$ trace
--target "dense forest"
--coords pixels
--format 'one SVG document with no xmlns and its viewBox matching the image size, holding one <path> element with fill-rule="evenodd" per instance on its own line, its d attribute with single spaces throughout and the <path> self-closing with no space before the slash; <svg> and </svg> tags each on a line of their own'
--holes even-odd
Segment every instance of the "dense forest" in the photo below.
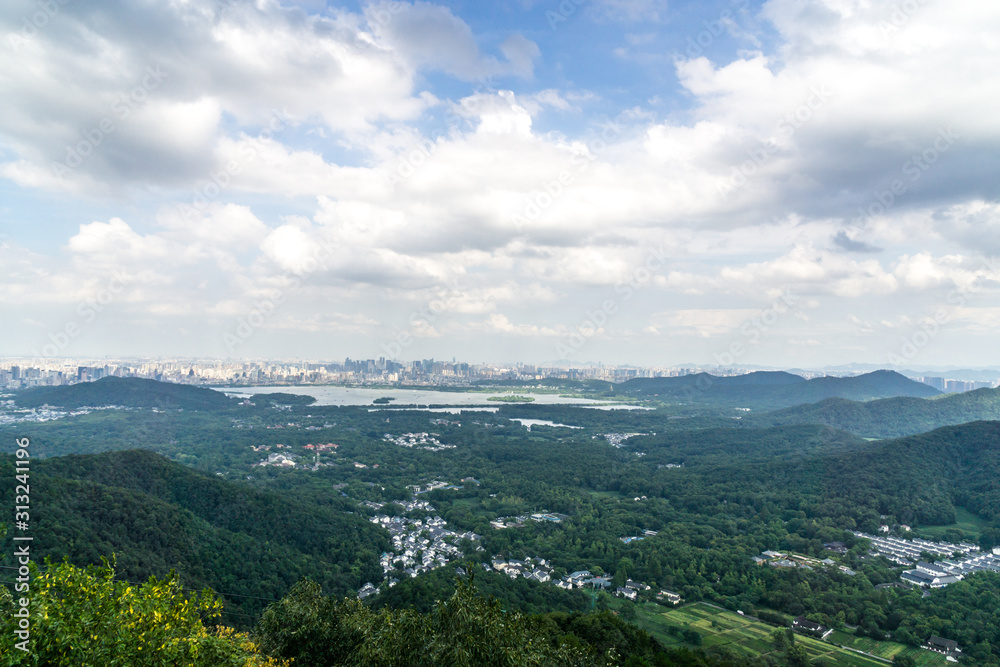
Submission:
<svg viewBox="0 0 1000 667">
<path fill-rule="evenodd" d="M 118 572 L 127 579 L 139 581 L 174 570 L 187 588 L 209 587 L 221 593 L 231 613 L 256 614 L 301 578 L 313 578 L 332 593 L 345 594 L 378 574 L 375 556 L 388 546 L 385 533 L 350 510 L 351 506 L 338 496 L 325 503 L 308 503 L 194 471 L 149 452 L 135 450 L 90 456 L 68 456 L 34 462 L 31 485 L 36 534 L 32 550 L 37 563 L 46 557 L 82 564 L 100 563 L 102 557 L 113 558 Z M 14 472 L 13 457 L 3 456 L 0 461 L 4 498 L 13 492 Z"/>
<path fill-rule="evenodd" d="M 96 381 L 61 386 L 28 388 L 17 393 L 15 399 L 19 406 L 29 408 L 47 405 L 73 409 L 88 406 L 105 406 L 109 405 L 138 408 L 181 409 L 224 409 L 234 402 L 224 394 L 209 389 L 177 384 L 165 383 L 139 378 L 123 378 L 110 376 Z"/>
<path fill-rule="evenodd" d="M 277 396 L 212 409 L 142 408 L 98 411 L 69 418 L 0 428 L 0 441 L 8 452 L 14 437 L 31 437 L 37 555 L 83 567 L 114 557 L 116 580 L 138 582 L 174 571 L 181 589 L 211 588 L 221 597 L 224 624 L 248 631 L 274 659 L 295 658 L 297 649 L 260 639 L 265 617 L 279 636 L 278 610 L 261 615 L 269 605 L 305 594 L 296 584 L 309 579 L 309 604 L 328 605 L 351 627 L 373 627 L 405 609 L 419 641 L 431 642 L 443 599 L 523 615 L 527 627 L 544 627 L 546 650 L 576 645 L 587 660 L 597 660 L 612 646 L 624 657 L 623 644 L 582 638 L 589 623 L 617 637 L 633 603 L 490 571 L 492 558 L 544 558 L 555 578 L 582 569 L 609 575 L 617 587 L 630 579 L 650 585 L 646 600 L 662 589 L 745 613 L 798 615 L 866 636 L 918 645 L 932 633 L 955 639 L 977 664 L 1000 664 L 1000 608 L 996 605 L 1000 574 L 982 573 L 924 596 L 914 589 L 876 587 L 899 581 L 900 566 L 869 554 L 867 543 L 850 532 L 907 523 L 919 534 L 977 541 L 984 549 L 1000 544 L 1000 422 L 969 423 L 893 440 L 870 441 L 821 423 L 766 426 L 724 406 L 664 406 L 651 410 L 600 410 L 562 405 L 503 405 L 495 412 L 438 412 L 311 405 Z M 462 545 L 462 560 L 382 588 L 362 603 L 346 602 L 366 583 L 383 581 L 379 555 L 390 549 L 388 533 L 369 519 L 383 513 L 418 519 L 437 514 L 454 531 L 473 531 L 479 539 Z M 708 664 L 738 664 L 718 651 L 679 653 L 635 637 L 645 647 L 631 664 Z M 758 566 L 752 558 L 768 549 L 835 561 L 836 568 L 792 569 Z M 528 521 L 500 531 L 490 521 L 540 512 L 558 513 L 561 522 Z M 446 447 L 431 449 L 398 445 L 396 437 L 424 432 Z M 12 456 L 0 458 L 0 497 L 13 495 Z M 476 595 L 460 592 L 458 564 L 475 579 Z M 512 419 L 527 417 L 579 427 L 523 426 Z M 294 466 L 257 465 L 279 451 Z M 414 486 L 438 480 L 442 487 L 414 496 Z M 402 504 L 419 498 L 433 509 L 406 511 Z M 849 551 L 840 556 L 823 547 L 841 541 Z M 10 566 L 9 541 L 1 565 Z"/>
<path fill-rule="evenodd" d="M 980 420 L 1000 420 L 1000 389 L 983 389 L 927 399 L 900 397 L 861 402 L 832 398 L 813 404 L 797 406 L 760 415 L 750 419 L 753 424 L 772 426 L 794 424 L 823 424 L 863 436 L 876 438 L 897 437 L 925 432 L 943 426 L 960 424 Z"/>
<path fill-rule="evenodd" d="M 252 632 L 242 634 L 219 622 L 223 605 L 211 591 L 187 592 L 173 575 L 136 584 L 117 580 L 112 566 L 79 568 L 63 563 L 35 576 L 36 592 L 29 605 L 31 625 L 36 636 L 29 651 L 17 650 L 12 596 L 0 587 L 0 658 L 11 667 L 40 667 L 48 665 L 91 665 L 167 667 L 288 667 L 293 664 L 314 667 L 415 667 L 447 664 L 456 667 L 521 666 L 609 667 L 613 665 L 706 667 L 759 664 L 726 649 L 666 649 L 646 632 L 608 612 L 525 614 L 503 608 L 497 600 L 481 593 L 472 578 L 457 582 L 453 592 L 425 612 L 402 609 L 373 610 L 355 600 L 326 597 L 316 583 L 303 579 L 283 598 L 269 606 Z"/>
</svg>

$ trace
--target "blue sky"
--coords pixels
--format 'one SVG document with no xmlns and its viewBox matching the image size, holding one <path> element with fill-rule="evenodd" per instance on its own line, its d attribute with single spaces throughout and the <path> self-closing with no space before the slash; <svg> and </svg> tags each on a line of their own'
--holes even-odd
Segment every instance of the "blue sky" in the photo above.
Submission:
<svg viewBox="0 0 1000 667">
<path fill-rule="evenodd" d="M 474 361 L 743 364 L 811 367 L 855 361 L 888 365 L 996 365 L 1000 239 L 1000 119 L 997 115 L 1000 8 L 966 1 L 783 0 L 694 3 L 639 0 L 330 3 L 228 0 L 216 3 L 165 2 L 43 3 L 17 0 L 0 7 L 0 256 L 5 284 L 0 299 L 0 354 L 57 358 L 123 354 L 219 357 L 458 357 Z"/>
</svg>

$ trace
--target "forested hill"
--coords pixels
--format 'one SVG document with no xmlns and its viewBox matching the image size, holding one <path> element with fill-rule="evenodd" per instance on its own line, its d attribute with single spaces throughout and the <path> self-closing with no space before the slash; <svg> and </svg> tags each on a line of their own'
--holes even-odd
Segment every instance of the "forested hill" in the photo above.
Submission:
<svg viewBox="0 0 1000 667">
<path fill-rule="evenodd" d="M 933 499 L 936 490 L 955 505 L 963 507 L 996 523 L 1000 518 L 1000 421 L 981 421 L 960 425 L 943 427 L 928 433 L 882 442 L 872 450 L 845 455 L 842 460 L 844 473 L 835 480 L 837 490 L 849 496 L 857 496 L 878 488 L 886 496 L 894 496 L 893 504 L 900 507 L 910 503 L 915 506 L 927 499 Z M 937 517 L 939 523 L 947 523 L 951 517 Z"/>
<path fill-rule="evenodd" d="M 761 429 L 707 428 L 698 430 L 667 432 L 654 435 L 636 437 L 628 441 L 629 449 L 647 452 L 646 461 L 658 465 L 704 463 L 726 464 L 766 459 L 773 462 L 785 459 L 797 459 L 860 450 L 871 446 L 866 441 L 851 434 L 824 426 L 807 424 Z"/>
<path fill-rule="evenodd" d="M 939 395 L 939 391 L 927 385 L 913 381 L 893 371 L 882 370 L 853 377 L 824 377 L 807 380 L 799 376 L 783 372 L 758 372 L 737 376 L 714 376 L 704 373 L 678 377 L 638 378 L 615 386 L 616 391 L 622 394 L 649 397 L 654 396 L 690 403 L 712 403 L 761 409 L 788 407 L 835 397 L 861 401 L 900 396 L 929 397 Z"/>
<path fill-rule="evenodd" d="M 224 409 L 233 405 L 234 401 L 222 393 L 206 388 L 162 382 L 146 379 L 134 378 L 107 377 L 96 381 L 56 387 L 38 387 L 23 390 L 16 394 L 15 401 L 19 406 L 28 408 L 48 405 L 72 409 L 88 406 L 116 406 L 146 408 L 203 410 Z"/>
<path fill-rule="evenodd" d="M 939 427 L 981 420 L 1000 420 L 1000 389 L 985 389 L 927 399 L 900 397 L 872 401 L 863 403 L 834 397 L 814 404 L 796 406 L 752 417 L 747 420 L 751 425 L 770 426 L 811 423 L 822 424 L 848 431 L 864 437 L 897 437 L 925 432 Z"/>
<path fill-rule="evenodd" d="M 332 499 L 330 507 L 306 503 L 194 471 L 151 452 L 134 450 L 32 461 L 32 515 L 36 527 L 33 557 L 40 564 L 44 555 L 60 561 L 65 555 L 74 564 L 100 563 L 101 556 L 116 555 L 118 572 L 131 581 L 143 581 L 151 575 L 163 576 L 174 568 L 187 588 L 209 587 L 228 595 L 227 605 L 240 613 L 257 614 L 270 599 L 280 598 L 295 582 L 308 577 L 340 596 L 381 574 L 376 557 L 389 546 L 385 532 Z M 0 459 L 0 495 L 12 505 L 14 489 L 13 457 L 3 455 Z"/>
<path fill-rule="evenodd" d="M 685 468 L 678 471 L 657 471 L 645 486 L 637 485 L 633 493 L 653 492 L 660 479 L 671 479 L 671 484 L 663 486 L 670 502 L 679 504 L 699 492 L 705 498 L 723 498 L 763 506 L 772 501 L 777 507 L 796 507 L 810 516 L 831 518 L 838 525 L 872 531 L 883 522 L 917 525 L 948 525 L 956 522 L 956 507 L 964 508 L 987 521 L 991 545 L 1000 544 L 1000 421 L 985 421 L 946 427 L 918 435 L 855 446 L 814 446 L 808 456 L 760 459 L 744 458 L 728 461 L 710 458 L 685 460 Z M 655 446 L 650 438 L 633 444 L 649 451 L 645 459 L 654 462 L 668 460 L 676 445 Z"/>
<path fill-rule="evenodd" d="M 995 541 L 1000 539 L 1000 421 L 987 421 L 944 427 L 927 433 L 878 443 L 868 450 L 816 461 L 804 469 L 802 478 L 791 474 L 784 475 L 787 484 L 809 485 L 809 480 L 823 479 L 822 485 L 810 489 L 827 504 L 824 514 L 837 513 L 831 508 L 839 504 L 870 503 L 879 513 L 893 515 L 901 523 L 944 525 L 955 522 L 954 507 L 963 507 L 991 522 Z"/>
</svg>

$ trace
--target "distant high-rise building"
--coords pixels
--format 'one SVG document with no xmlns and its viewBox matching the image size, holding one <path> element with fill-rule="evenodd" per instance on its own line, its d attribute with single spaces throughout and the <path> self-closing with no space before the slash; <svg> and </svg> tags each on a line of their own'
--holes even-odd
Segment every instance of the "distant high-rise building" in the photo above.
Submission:
<svg viewBox="0 0 1000 667">
<path fill-rule="evenodd" d="M 923 384 L 924 383 L 939 390 L 944 390 L 945 386 L 944 378 L 938 377 L 922 377 Z"/>
<path fill-rule="evenodd" d="M 945 380 L 944 387 L 946 392 L 956 393 L 968 391 L 972 388 L 972 383 L 959 380 L 952 380 Z"/>
</svg>

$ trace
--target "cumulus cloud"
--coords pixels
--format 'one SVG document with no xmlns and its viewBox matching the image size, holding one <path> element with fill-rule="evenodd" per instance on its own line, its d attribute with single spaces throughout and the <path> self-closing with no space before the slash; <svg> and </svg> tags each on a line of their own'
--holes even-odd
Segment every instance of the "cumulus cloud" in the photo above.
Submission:
<svg viewBox="0 0 1000 667">
<path fill-rule="evenodd" d="M 483 55 L 470 27 L 446 7 L 426 2 L 403 3 L 394 1 L 373 3 L 365 7 L 365 16 L 372 32 L 379 43 L 395 51 L 408 67 L 436 69 L 447 72 L 465 80 L 486 79 L 496 76 L 513 75 L 531 78 L 533 71 L 534 61 L 540 54 L 538 46 L 520 34 L 511 35 L 499 47 L 506 61 Z"/>
<path fill-rule="evenodd" d="M 337 133 L 364 134 L 381 122 L 413 121 L 436 100 L 416 87 L 414 78 L 419 69 L 438 67 L 463 78 L 511 75 L 530 77 L 538 47 L 515 33 L 498 47 L 505 60 L 482 56 L 469 26 L 442 7 L 425 3 L 405 4 L 384 26 L 372 18 L 381 5 L 369 6 L 367 18 L 341 10 L 318 16 L 274 3 L 193 4 L 173 3 L 140 8 L 118 3 L 60 5 L 60 15 L 28 40 L 19 36 L 19 17 L 38 10 L 32 2 L 20 0 L 8 4 L 3 20 L 15 47 L 0 52 L 4 99 L 19 101 L 0 110 L 0 135 L 17 157 L 0 164 L 0 173 L 24 186 L 76 190 L 116 190 L 128 184 L 184 186 L 218 166 L 213 157 L 217 143 L 227 141 L 226 125 L 233 121 L 246 128 L 267 128 L 278 114 L 284 126 L 315 123 Z"/>
<path fill-rule="evenodd" d="M 879 334 L 880 310 L 930 311 L 953 289 L 995 290 L 996 275 L 981 255 L 999 254 L 1000 119 L 994 112 L 1000 75 L 992 55 L 1000 25 L 1000 7 L 958 7 L 931 0 L 899 19 L 890 0 L 769 0 L 760 13 L 774 31 L 772 46 L 737 52 L 726 60 L 676 55 L 675 111 L 664 115 L 563 79 L 533 80 L 550 68 L 548 47 L 515 31 L 479 35 L 455 10 L 430 2 L 368 4 L 359 13 L 335 8 L 314 14 L 276 2 L 137 6 L 123 2 L 60 5 L 60 20 L 0 55 L 0 175 L 26 190 L 58 191 L 80 202 L 97 195 L 115 211 L 77 221 L 32 268 L 5 251 L 14 271 L 4 298 L 14 302 L 61 283 L 80 284 L 117 265 L 134 267 L 140 277 L 134 309 L 152 317 L 179 317 L 185 307 L 221 322 L 277 290 L 290 298 L 274 329 L 375 331 L 396 325 L 430 338 L 479 334 L 523 339 L 561 335 L 659 249 L 669 258 L 649 277 L 642 311 L 624 312 L 611 329 L 636 341 L 668 331 L 720 337 L 742 312 L 787 289 L 824 303 L 809 325 L 832 336 L 861 329 Z M 587 10 L 604 22 L 663 22 L 666 2 L 602 0 Z M 10 32 L 33 3 L 19 0 L 6 6 L 0 19 Z M 432 300 L 442 305 L 437 321 L 407 319 Z M 632 33 L 631 44 L 650 47 L 650 35 Z M 802 330 L 796 341 L 818 339 Z"/>
<path fill-rule="evenodd" d="M 868 253 L 881 252 L 883 249 L 860 240 L 851 237 L 846 230 L 841 229 L 833 236 L 832 241 L 835 246 L 847 252 L 857 252 Z"/>
</svg>

